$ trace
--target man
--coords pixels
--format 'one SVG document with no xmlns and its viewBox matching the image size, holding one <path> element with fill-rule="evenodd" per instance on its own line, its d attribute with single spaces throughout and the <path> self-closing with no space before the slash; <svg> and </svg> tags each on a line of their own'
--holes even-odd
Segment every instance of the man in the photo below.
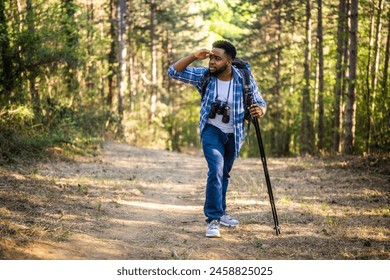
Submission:
<svg viewBox="0 0 390 280">
<path fill-rule="evenodd" d="M 239 156 L 239 152 L 245 136 L 244 119 L 245 107 L 243 95 L 243 77 L 241 72 L 231 64 L 236 55 L 236 48 L 230 43 L 226 41 L 217 41 L 212 44 L 213 50 L 201 49 L 181 59 L 169 67 L 168 74 L 174 79 L 194 85 L 202 94 L 202 78 L 208 70 L 211 76 L 202 100 L 200 112 L 200 121 L 199 125 L 203 151 L 209 168 L 206 189 L 206 197 L 204 207 L 204 213 L 207 218 L 206 237 L 220 237 L 220 225 L 231 227 L 236 227 L 240 223 L 228 215 L 226 209 L 226 195 L 228 187 L 229 175 L 235 159 Z M 251 117 L 262 117 L 266 111 L 266 103 L 262 98 L 252 75 L 250 79 L 252 88 L 254 103 L 249 109 Z M 209 67 L 189 67 L 190 64 L 197 60 L 203 60 L 209 57 Z"/>
</svg>

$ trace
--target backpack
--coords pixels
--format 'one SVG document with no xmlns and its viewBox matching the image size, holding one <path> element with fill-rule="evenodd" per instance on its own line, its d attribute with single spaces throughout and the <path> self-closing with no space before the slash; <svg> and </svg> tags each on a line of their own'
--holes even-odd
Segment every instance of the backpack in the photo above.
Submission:
<svg viewBox="0 0 390 280">
<path fill-rule="evenodd" d="M 239 58 L 235 58 L 232 62 L 232 66 L 235 66 L 241 73 L 243 77 L 243 97 L 245 110 L 244 119 L 250 123 L 251 117 L 246 105 L 249 101 L 248 98 L 251 97 L 251 87 L 250 78 L 251 74 L 249 69 L 247 67 L 247 62 L 244 61 Z M 203 100 L 206 90 L 207 87 L 210 81 L 211 76 L 209 70 L 207 70 L 202 77 L 200 82 L 201 88 L 201 100 Z M 248 128 L 249 130 L 249 125 Z"/>
</svg>

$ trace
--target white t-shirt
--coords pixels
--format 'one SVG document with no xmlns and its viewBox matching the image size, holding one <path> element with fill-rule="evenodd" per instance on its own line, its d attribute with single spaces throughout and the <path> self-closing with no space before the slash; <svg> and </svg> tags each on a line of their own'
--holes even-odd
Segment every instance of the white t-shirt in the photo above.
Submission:
<svg viewBox="0 0 390 280">
<path fill-rule="evenodd" d="M 218 95 L 218 99 L 223 103 L 227 102 L 228 105 L 230 109 L 230 118 L 229 123 L 223 123 L 222 121 L 223 115 L 216 114 L 215 118 L 213 119 L 208 119 L 207 123 L 208 123 L 219 128 L 219 129 L 225 133 L 234 133 L 233 118 L 232 114 L 233 102 L 233 81 L 222 81 L 217 79 L 216 84 L 216 95 Z M 227 100 L 229 87 L 229 83 L 231 83 L 230 88 L 229 100 Z"/>
</svg>

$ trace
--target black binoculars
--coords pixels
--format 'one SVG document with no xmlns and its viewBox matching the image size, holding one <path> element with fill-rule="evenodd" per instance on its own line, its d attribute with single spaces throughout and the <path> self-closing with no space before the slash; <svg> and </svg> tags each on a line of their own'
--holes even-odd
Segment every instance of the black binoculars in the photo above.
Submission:
<svg viewBox="0 0 390 280">
<path fill-rule="evenodd" d="M 210 109 L 209 115 L 207 116 L 211 119 L 214 119 L 216 116 L 216 114 L 221 115 L 222 115 L 222 122 L 225 123 L 229 123 L 230 119 L 230 108 L 227 104 L 226 102 L 222 102 L 218 99 L 214 101 Z"/>
</svg>

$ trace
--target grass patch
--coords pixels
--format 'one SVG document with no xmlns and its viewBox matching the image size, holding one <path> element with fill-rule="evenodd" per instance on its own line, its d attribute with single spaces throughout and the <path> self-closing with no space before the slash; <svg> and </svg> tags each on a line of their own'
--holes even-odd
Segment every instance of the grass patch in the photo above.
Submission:
<svg viewBox="0 0 390 280">
<path fill-rule="evenodd" d="M 48 111 L 45 115 L 37 116 L 29 106 L 15 106 L 7 108 L 1 108 L 0 115 L 0 165 L 4 165 L 24 163 L 29 164 L 32 162 L 42 161 L 54 157 L 71 158 L 76 155 L 98 156 L 106 130 L 106 120 L 110 117 L 109 113 L 102 111 L 95 111 L 85 112 L 81 110 L 76 110 L 68 108 L 59 108 Z"/>
</svg>

